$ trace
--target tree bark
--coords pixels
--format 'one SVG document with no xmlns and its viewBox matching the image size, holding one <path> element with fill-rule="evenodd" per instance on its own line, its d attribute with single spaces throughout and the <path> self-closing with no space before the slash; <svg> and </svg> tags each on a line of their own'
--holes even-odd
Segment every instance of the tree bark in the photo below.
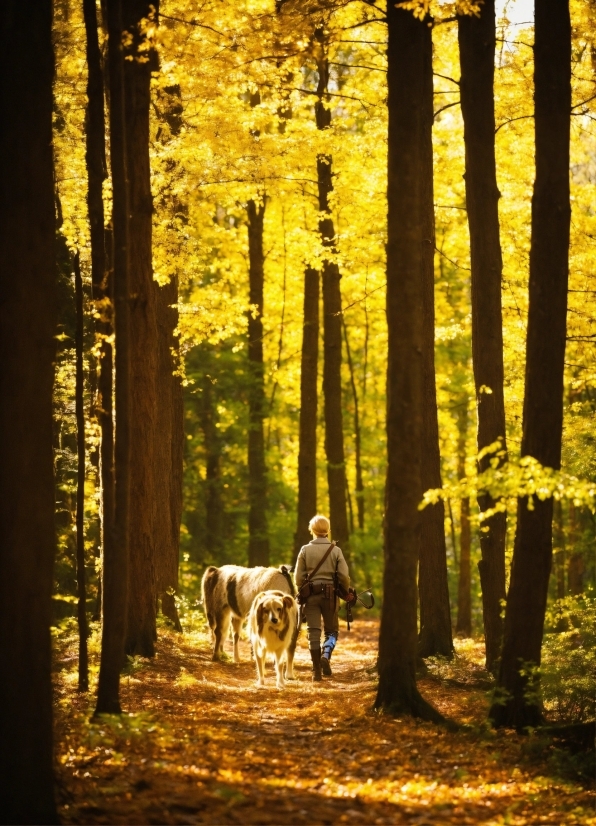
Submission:
<svg viewBox="0 0 596 826">
<path fill-rule="evenodd" d="M 325 445 L 328 481 L 330 518 L 332 534 L 345 551 L 348 547 L 349 534 L 346 493 L 346 475 L 343 430 L 341 369 L 342 355 L 342 313 L 339 266 L 335 260 L 335 231 L 329 203 L 329 198 L 333 191 L 332 157 L 328 155 L 318 155 L 317 160 L 317 176 L 320 214 L 319 229 L 322 245 L 330 257 L 324 259 L 322 269 L 324 350 L 323 387 L 325 426 Z M 331 111 L 325 103 L 329 77 L 329 69 L 323 30 L 321 26 L 315 33 L 315 39 L 319 42 L 321 54 L 317 62 L 319 77 L 315 110 L 317 128 L 322 131 L 329 128 L 331 123 Z"/>
<path fill-rule="evenodd" d="M 260 203 L 250 200 L 247 205 L 249 254 L 249 304 L 256 306 L 256 313 L 249 312 L 248 325 L 248 351 L 250 378 L 249 401 L 248 461 L 249 477 L 249 566 L 269 566 L 269 545 L 267 515 L 267 472 L 265 458 L 264 429 L 265 407 L 263 344 L 263 322 L 264 260 L 263 241 L 265 202 Z"/>
<path fill-rule="evenodd" d="M 87 106 L 85 126 L 86 148 L 86 164 L 88 180 L 88 192 L 87 199 L 91 241 L 91 261 L 93 292 L 94 300 L 99 301 L 105 297 L 102 292 L 106 287 L 105 279 L 107 271 L 102 190 L 103 181 L 107 178 L 105 143 L 104 86 L 102 61 L 99 43 L 95 0 L 83 0 L 83 8 L 86 36 L 86 53 L 88 73 L 87 90 Z"/>
<path fill-rule="evenodd" d="M 456 567 L 459 568 L 459 563 L 457 551 L 455 528 L 451 499 L 447 500 L 449 516 L 450 524 L 450 533 L 453 553 L 453 557 L 454 561 Z"/>
<path fill-rule="evenodd" d="M 581 514 L 576 507 L 572 500 L 569 503 L 569 533 L 568 531 L 570 551 L 568 563 L 567 576 L 569 594 L 576 596 L 582 594 L 584 589 L 583 582 L 585 570 L 585 566 L 583 554 L 577 548 L 581 533 Z"/>
<path fill-rule="evenodd" d="M 175 333 L 178 323 L 178 278 L 174 275 L 168 283 L 160 287 L 154 280 L 153 287 L 156 293 L 157 333 L 159 351 L 156 444 L 156 510 L 155 533 L 158 569 L 158 592 L 161 597 L 162 613 L 172 621 L 177 631 L 182 631 L 174 595 L 178 588 L 180 530 L 182 516 L 184 431 L 183 391 L 180 376 L 176 374 L 179 366 L 179 342 Z M 169 128 L 158 127 L 157 139 L 164 143 L 181 132 L 183 110 L 180 85 L 174 84 L 158 92 L 160 121 Z M 186 213 L 185 207 L 175 195 L 168 203 L 173 216 Z"/>
<path fill-rule="evenodd" d="M 460 85 L 462 114 L 464 122 L 466 199 L 471 249 L 472 337 L 473 366 L 478 416 L 477 442 L 479 451 L 499 440 L 506 450 L 506 436 L 503 385 L 504 377 L 501 290 L 502 260 L 500 243 L 498 205 L 500 194 L 497 186 L 495 152 L 494 80 L 495 45 L 495 13 L 494 0 L 486 0 L 482 6 L 480 16 L 466 15 L 458 18 L 461 77 Z M 502 631 L 501 605 L 505 597 L 505 561 L 506 513 L 498 513 L 483 523 L 488 532 L 480 532 L 481 560 L 479 565 L 482 593 L 487 670 L 495 671 L 501 651 Z M 495 505 L 490 496 L 484 495 L 477 499 L 481 512 Z M 479 463 L 479 472 L 488 468 L 491 456 L 485 456 Z"/>
<path fill-rule="evenodd" d="M 224 547 L 224 508 L 222 495 L 221 450 L 221 442 L 217 426 L 218 421 L 217 404 L 214 398 L 212 379 L 208 374 L 204 378 L 202 397 L 199 404 L 198 416 L 203 434 L 203 443 L 206 456 L 205 483 L 206 490 L 205 499 L 205 507 L 206 511 L 204 546 L 217 560 Z"/>
<path fill-rule="evenodd" d="M 364 518 L 365 514 L 364 493 L 361 456 L 361 426 L 359 408 L 359 402 L 354 369 L 346 324 L 342 313 L 342 321 L 350 379 L 350 383 L 353 397 L 354 407 L 354 428 L 355 462 L 356 477 L 355 494 L 357 502 L 358 526 L 359 530 L 364 530 Z M 348 489 L 348 500 L 349 498 L 349 486 Z"/>
<path fill-rule="evenodd" d="M 585 562 L 582 553 L 571 553 L 568 564 L 568 573 L 569 593 L 576 596 L 581 595 L 584 591 Z"/>
<path fill-rule="evenodd" d="M 456 633 L 466 637 L 472 637 L 471 598 L 471 537 L 470 514 L 470 501 L 468 496 L 460 500 L 460 550 Z M 468 400 L 467 397 L 458 409 L 458 428 L 459 432 L 458 445 L 458 476 L 460 480 L 466 476 L 466 443 L 468 423 Z"/>
<path fill-rule="evenodd" d="M 394 714 L 404 713 L 426 719 L 441 720 L 441 715 L 421 697 L 416 685 L 417 626 L 417 596 L 416 579 L 421 521 L 418 506 L 422 497 L 421 450 L 424 386 L 424 280 L 428 253 L 426 247 L 432 237 L 432 156 L 429 164 L 430 138 L 432 123 L 432 39 L 427 20 L 418 20 L 408 11 L 398 8 L 390 0 L 387 4 L 388 32 L 388 216 L 387 271 L 388 369 L 387 378 L 387 419 L 388 461 L 385 499 L 383 601 L 379 646 L 379 683 L 375 706 Z"/>
<path fill-rule="evenodd" d="M 145 39 L 139 29 L 139 22 L 150 15 L 152 6 L 159 6 L 146 0 L 122 0 L 123 28 L 131 37 L 124 63 L 125 117 L 127 164 L 129 187 L 129 230 L 130 328 L 131 332 L 130 375 L 131 421 L 135 422 L 131 432 L 130 503 L 130 524 L 129 557 L 130 573 L 127 626 L 125 649 L 126 654 L 152 657 L 155 653 L 157 596 L 156 539 L 154 527 L 157 515 L 156 452 L 158 392 L 157 286 L 153 281 L 152 258 L 152 221 L 153 205 L 150 182 L 149 137 L 149 116 L 151 71 L 155 58 L 152 52 L 143 54 L 146 59 L 143 63 L 137 57 Z"/>
<path fill-rule="evenodd" d="M 113 188 L 113 257 L 115 357 L 115 415 L 116 421 L 114 463 L 115 472 L 113 529 L 109 534 L 104 530 L 104 550 L 102 592 L 103 612 L 101 653 L 96 713 L 121 713 L 119 694 L 120 673 L 124 660 L 128 587 L 130 462 L 130 352 L 128 216 L 129 212 L 124 105 L 122 26 L 121 0 L 107 0 L 108 54 L 110 113 L 110 152 Z"/>
<path fill-rule="evenodd" d="M 102 564 L 106 538 L 113 534 L 114 504 L 114 472 L 113 389 L 112 384 L 113 350 L 110 338 L 113 332 L 111 266 L 108 261 L 108 243 L 112 236 L 104 229 L 103 182 L 107 177 L 105 141 L 104 77 L 98 34 L 97 16 L 95 0 L 84 0 L 83 9 L 86 34 L 86 52 L 88 71 L 87 94 L 88 101 L 85 126 L 86 148 L 86 165 L 88 182 L 87 201 L 90 230 L 92 290 L 95 311 L 99 316 L 95 322 L 95 329 L 100 338 L 99 369 L 97 380 L 97 397 L 93 406 L 101 429 L 101 440 L 99 452 L 101 548 Z M 100 619 L 102 583 L 100 575 L 95 619 Z"/>
<path fill-rule="evenodd" d="M 529 303 L 522 445 L 521 455 L 534 457 L 546 467 L 560 469 L 563 413 L 563 384 L 566 325 L 570 220 L 570 190 L 571 32 L 568 0 L 546 0 L 536 4 L 534 57 L 536 161 L 536 174 L 532 204 L 532 235 L 530 256 Z M 489 713 L 495 725 L 514 727 L 520 730 L 541 722 L 541 709 L 534 695 L 527 696 L 528 677 L 521 673 L 520 664 L 539 666 L 552 553 L 553 498 L 534 502 L 533 510 L 528 509 L 527 498 L 518 500 L 518 517 L 504 627 L 504 642 L 498 685 L 506 694 L 503 704 L 494 703 Z"/>
<path fill-rule="evenodd" d="M 172 621 L 177 631 L 182 631 L 174 597 L 178 587 L 180 528 L 182 512 L 183 434 L 183 411 L 182 388 L 180 377 L 174 374 L 177 366 L 174 355 L 177 351 L 178 340 L 174 334 L 178 323 L 178 280 L 173 278 L 169 283 L 161 287 L 154 281 L 154 287 L 157 293 L 157 313 L 159 358 L 155 468 L 156 497 L 155 502 L 156 514 L 154 531 L 157 553 L 157 589 L 161 599 L 162 613 Z"/>
<path fill-rule="evenodd" d="M 52 393 L 57 315 L 54 193 L 52 146 L 52 84 L 54 68 L 52 41 L 52 4 L 47 0 L 8 0 L 0 5 L 0 104 L 3 115 L 0 124 L 0 245 L 3 254 L 0 272 L 0 657 L 3 675 L 0 684 L 0 811 L 2 823 L 59 823 L 54 800 L 50 624 L 55 545 L 54 524 L 54 478 L 52 448 Z"/>
<path fill-rule="evenodd" d="M 442 487 L 440 457 L 435 367 L 434 251 L 435 247 L 433 192 L 432 120 L 431 125 L 421 137 L 425 144 L 421 147 L 424 168 L 422 172 L 430 188 L 430 200 L 426 203 L 425 230 L 422 249 L 423 269 L 423 393 L 421 453 L 421 482 L 423 491 Z M 426 506 L 421 515 L 421 536 L 419 556 L 419 590 L 420 614 L 419 656 L 424 657 L 440 655 L 451 658 L 453 654 L 453 644 L 447 572 L 447 558 L 445 534 L 445 510 L 444 503 L 441 498 L 437 504 Z"/>
<path fill-rule="evenodd" d="M 76 315 L 77 322 L 75 347 L 76 353 L 76 366 L 75 399 L 77 430 L 77 483 L 76 516 L 76 567 L 78 603 L 77 608 L 79 639 L 78 678 L 78 689 L 82 692 L 87 691 L 89 686 L 88 671 L 88 649 L 87 645 L 88 631 L 86 608 L 86 593 L 84 528 L 85 486 L 85 434 L 84 389 L 83 343 L 84 333 L 83 283 L 80 267 L 80 258 L 77 250 L 74 260 Z"/>
<path fill-rule="evenodd" d="M 311 537 L 308 527 L 309 521 L 317 512 L 317 469 L 316 454 L 317 448 L 318 366 L 319 314 L 319 272 L 308 266 L 304 274 L 303 330 L 301 367 L 298 474 L 298 495 L 297 526 L 294 538 L 294 562 L 301 547 L 309 542 Z"/>
</svg>

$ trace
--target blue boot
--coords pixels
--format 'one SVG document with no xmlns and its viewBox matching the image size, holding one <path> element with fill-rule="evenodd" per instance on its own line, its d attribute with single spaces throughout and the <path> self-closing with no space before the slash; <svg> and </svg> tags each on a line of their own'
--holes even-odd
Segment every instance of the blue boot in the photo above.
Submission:
<svg viewBox="0 0 596 826">
<path fill-rule="evenodd" d="M 326 634 L 322 650 L 321 661 L 321 668 L 323 675 L 328 677 L 332 676 L 332 671 L 330 665 L 331 656 L 337 641 L 337 637 L 333 634 Z"/>
</svg>

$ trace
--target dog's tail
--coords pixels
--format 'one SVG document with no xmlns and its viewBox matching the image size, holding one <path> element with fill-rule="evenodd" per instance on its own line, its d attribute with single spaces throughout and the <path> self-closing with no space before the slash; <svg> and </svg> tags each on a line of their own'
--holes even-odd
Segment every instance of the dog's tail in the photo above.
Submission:
<svg viewBox="0 0 596 826">
<path fill-rule="evenodd" d="M 281 565 L 279 570 L 284 577 L 288 583 L 290 590 L 290 594 L 294 597 L 296 593 L 293 580 L 289 570 L 285 565 Z"/>
</svg>

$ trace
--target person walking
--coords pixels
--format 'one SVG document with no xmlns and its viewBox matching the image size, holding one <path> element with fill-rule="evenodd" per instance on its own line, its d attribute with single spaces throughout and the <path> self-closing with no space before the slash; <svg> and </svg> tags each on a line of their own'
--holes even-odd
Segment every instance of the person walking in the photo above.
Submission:
<svg viewBox="0 0 596 826">
<path fill-rule="evenodd" d="M 312 681 L 321 681 L 322 675 L 331 676 L 330 659 L 339 637 L 339 624 L 338 619 L 339 601 L 335 592 L 335 578 L 336 570 L 339 584 L 348 594 L 350 583 L 349 570 L 341 549 L 329 539 L 330 523 L 328 517 L 318 514 L 310 520 L 309 526 L 313 539 L 299 551 L 295 568 L 295 579 L 298 590 L 302 597 L 303 607 L 306 619 L 309 645 L 313 669 Z M 322 625 L 324 632 L 324 644 L 321 652 L 321 635 Z"/>
</svg>

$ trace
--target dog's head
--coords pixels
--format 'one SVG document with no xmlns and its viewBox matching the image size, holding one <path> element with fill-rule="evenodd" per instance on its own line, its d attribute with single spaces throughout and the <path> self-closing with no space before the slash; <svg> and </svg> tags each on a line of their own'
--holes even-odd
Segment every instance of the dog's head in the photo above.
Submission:
<svg viewBox="0 0 596 826">
<path fill-rule="evenodd" d="M 282 627 L 287 619 L 287 613 L 294 603 L 294 598 L 282 592 L 271 591 L 263 593 L 260 600 L 257 611 L 257 622 L 260 633 L 264 626 L 269 624 L 275 627 Z"/>
</svg>

